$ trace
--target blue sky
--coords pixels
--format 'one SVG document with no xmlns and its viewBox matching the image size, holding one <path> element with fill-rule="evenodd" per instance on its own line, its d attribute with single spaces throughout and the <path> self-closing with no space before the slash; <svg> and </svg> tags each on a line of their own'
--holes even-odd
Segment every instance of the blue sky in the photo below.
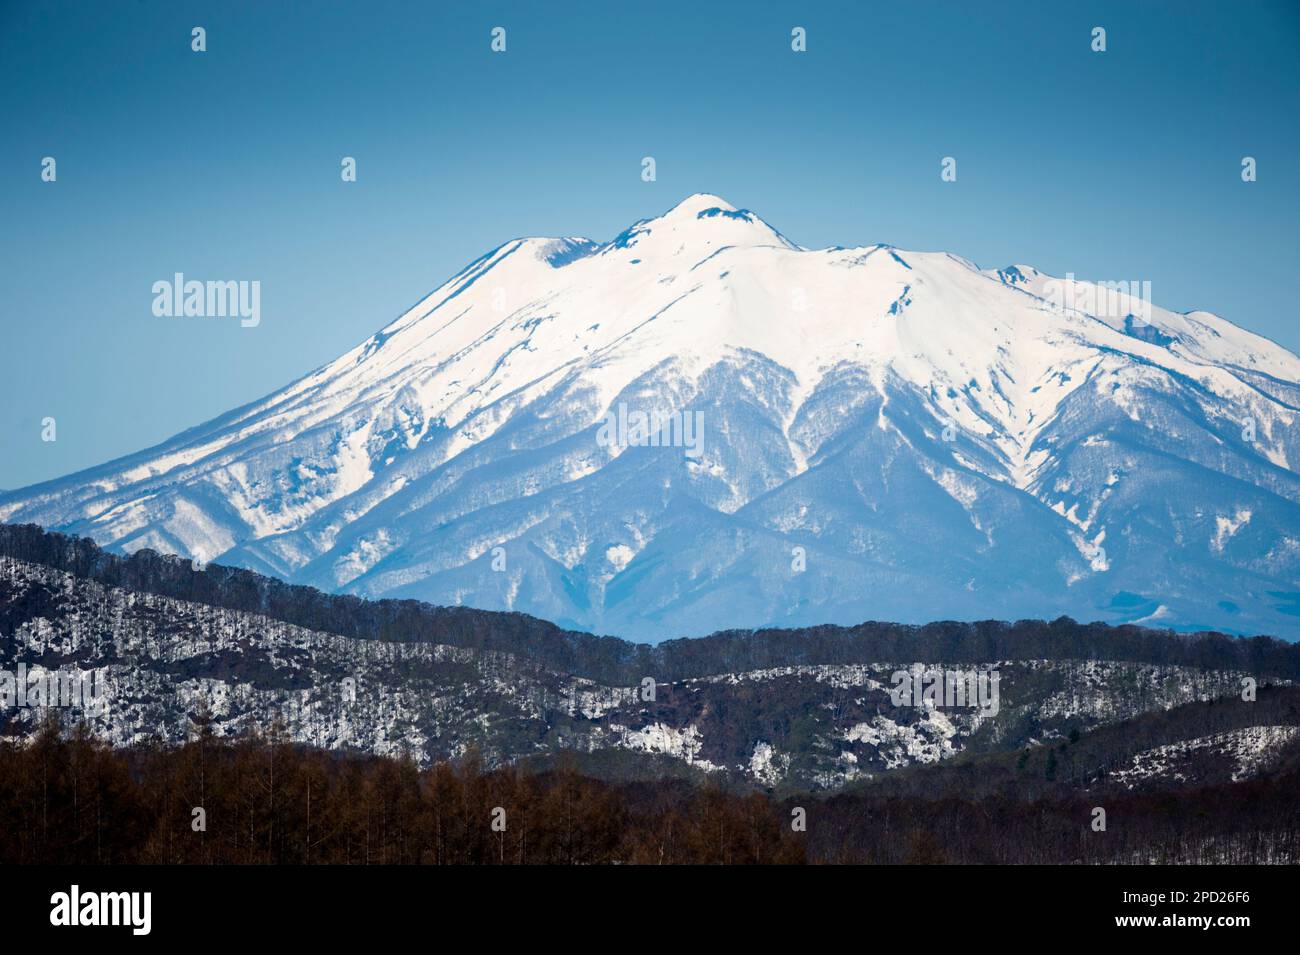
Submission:
<svg viewBox="0 0 1300 955">
<path fill-rule="evenodd" d="M 1156 303 L 1177 309 L 1206 308 L 1300 350 L 1293 276 L 1299 256 L 1300 7 L 1293 3 L 584 3 L 139 3 L 0 2 L 0 488 L 15 488 L 135 451 L 283 385 L 353 346 L 484 251 L 516 235 L 614 235 L 635 219 L 659 213 L 690 192 L 711 191 L 759 213 L 794 241 L 814 247 L 874 243 L 954 251 L 987 267 L 1019 262 L 1084 278 L 1151 281 Z M 261 281 L 262 325 L 154 317 L 151 284 L 180 270 L 190 277 Z M 940 182 L 941 157 L 958 158 L 958 182 Z M 342 156 L 358 159 L 358 183 L 340 182 Z M 489 51 L 491 27 L 507 28 L 507 53 Z M 58 182 L 40 182 L 41 157 L 57 158 Z M 1240 160 L 1257 157 L 1259 181 L 1241 182 Z M 807 28 L 808 52 L 790 51 L 790 29 Z M 191 52 L 190 29 L 207 28 L 208 52 Z M 1108 52 L 1091 52 L 1090 30 L 1106 27 Z M 658 181 L 642 182 L 640 159 L 656 157 Z M 57 418 L 58 441 L 39 440 L 44 416 Z"/>
</svg>

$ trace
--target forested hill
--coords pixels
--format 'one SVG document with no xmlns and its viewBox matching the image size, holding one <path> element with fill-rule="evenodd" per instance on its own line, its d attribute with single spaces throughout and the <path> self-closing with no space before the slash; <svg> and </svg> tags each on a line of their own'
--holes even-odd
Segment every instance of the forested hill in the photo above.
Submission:
<svg viewBox="0 0 1300 955">
<path fill-rule="evenodd" d="M 1065 616 L 1052 621 L 937 622 L 919 626 L 871 621 L 848 627 L 723 631 L 707 637 L 668 640 L 654 646 L 567 630 L 531 616 L 459 607 L 439 607 L 411 600 L 368 600 L 285 583 L 247 570 L 217 565 L 197 569 L 189 560 L 144 549 L 126 557 L 107 552 L 90 540 L 46 531 L 35 525 L 0 525 L 0 555 L 46 566 L 109 586 L 265 616 L 305 628 L 358 639 L 404 642 L 427 642 L 514 654 L 552 670 L 600 681 L 631 684 L 651 672 L 665 681 L 786 666 L 865 663 L 907 659 L 958 662 L 1037 660 L 1111 660 L 1250 671 L 1261 676 L 1300 680 L 1300 646 L 1268 637 L 1236 638 L 1215 632 L 1183 634 L 1128 625 L 1081 624 Z"/>
<path fill-rule="evenodd" d="M 652 646 L 563 630 L 529 616 L 330 595 L 248 572 L 141 551 L 127 558 L 104 552 L 90 542 L 22 526 L 0 526 L 0 669 L 16 682 L 25 673 L 92 674 L 107 706 L 59 714 L 115 746 L 189 739 L 197 718 L 209 719 L 218 736 L 235 737 L 278 723 L 292 741 L 322 749 L 410 755 L 425 767 L 476 750 L 492 765 L 578 753 L 586 771 L 608 778 L 656 778 L 664 773 L 725 780 L 777 790 L 834 790 L 910 767 L 940 763 L 962 754 L 1010 753 L 1191 704 L 1239 699 L 1245 708 L 1227 725 L 1220 714 L 1152 732 L 1117 730 L 1132 746 L 1106 746 L 1107 764 L 1163 758 L 1161 748 L 1182 743 L 1216 754 L 1233 778 L 1245 778 L 1286 757 L 1300 716 L 1245 701 L 1249 687 L 1298 682 L 1300 649 L 1278 641 L 1076 624 L 1072 621 L 839 627 L 724 633 Z M 997 697 L 929 706 L 891 694 L 897 672 L 915 665 L 998 674 Z M 41 723 L 39 703 L 0 711 L 0 736 L 29 736 Z"/>
</svg>

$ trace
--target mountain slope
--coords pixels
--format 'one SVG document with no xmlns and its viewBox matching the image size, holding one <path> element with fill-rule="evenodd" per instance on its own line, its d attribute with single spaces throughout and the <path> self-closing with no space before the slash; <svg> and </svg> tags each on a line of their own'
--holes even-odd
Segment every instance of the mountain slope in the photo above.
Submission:
<svg viewBox="0 0 1300 955">
<path fill-rule="evenodd" d="M 279 392 L 126 459 L 0 497 L 0 517 L 91 536 L 121 552 L 145 547 L 238 565 L 331 590 L 527 612 L 570 627 L 651 640 L 730 627 L 890 619 L 1074 617 L 1300 635 L 1300 452 L 1294 426 L 1300 406 L 1300 361 L 1281 347 L 1204 312 L 1177 315 L 1082 282 L 1055 280 L 1025 265 L 987 272 L 954 255 L 873 247 L 802 250 L 754 214 L 699 194 L 601 244 L 579 238 L 514 240 L 483 256 L 357 348 Z M 677 413 L 700 425 L 698 445 L 646 446 L 603 428 L 606 417 Z"/>
</svg>

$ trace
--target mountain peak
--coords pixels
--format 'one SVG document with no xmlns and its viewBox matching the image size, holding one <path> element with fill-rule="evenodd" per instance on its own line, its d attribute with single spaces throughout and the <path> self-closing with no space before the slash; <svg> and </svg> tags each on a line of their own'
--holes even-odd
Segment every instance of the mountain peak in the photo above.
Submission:
<svg viewBox="0 0 1300 955">
<path fill-rule="evenodd" d="M 678 203 L 660 218 L 698 218 L 701 214 L 714 210 L 726 213 L 734 213 L 745 210 L 740 210 L 723 198 L 715 194 L 702 192 L 689 195 Z"/>
<path fill-rule="evenodd" d="M 719 196 L 709 193 L 695 193 L 682 200 L 657 218 L 639 220 L 614 239 L 610 245 L 615 249 L 637 248 L 637 256 L 656 250 L 674 257 L 678 252 L 727 247 L 777 246 L 792 249 L 798 248 L 758 215 L 746 209 L 739 208 Z"/>
</svg>

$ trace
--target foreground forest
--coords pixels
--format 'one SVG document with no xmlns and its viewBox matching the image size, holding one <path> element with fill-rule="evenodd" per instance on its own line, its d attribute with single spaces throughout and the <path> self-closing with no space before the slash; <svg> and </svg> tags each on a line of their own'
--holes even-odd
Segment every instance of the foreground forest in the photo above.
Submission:
<svg viewBox="0 0 1300 955">
<path fill-rule="evenodd" d="M 676 779 L 614 783 L 582 775 L 568 759 L 540 772 L 514 766 L 487 770 L 474 755 L 421 770 L 411 760 L 332 752 L 293 745 L 277 726 L 237 739 L 216 738 L 201 724 L 186 745 L 111 748 L 78 731 L 61 732 L 52 720 L 28 741 L 7 740 L 0 750 L 0 864 L 599 864 L 1008 863 L 1288 862 L 1300 858 L 1300 773 L 1293 767 L 1248 781 L 1159 792 L 1080 793 L 1063 790 L 1029 801 L 996 794 L 970 798 L 864 791 L 780 799 L 761 792 L 744 794 Z M 1106 809 L 1106 829 L 1095 828 L 1097 803 Z"/>
</svg>

